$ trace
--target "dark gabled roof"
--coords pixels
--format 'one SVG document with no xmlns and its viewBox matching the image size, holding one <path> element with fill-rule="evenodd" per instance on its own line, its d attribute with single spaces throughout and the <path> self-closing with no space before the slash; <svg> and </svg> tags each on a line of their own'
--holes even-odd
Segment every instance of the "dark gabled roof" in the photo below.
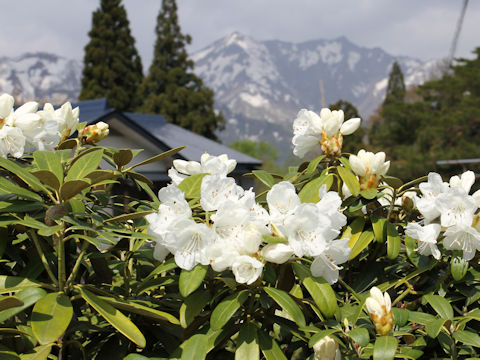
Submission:
<svg viewBox="0 0 480 360">
<path fill-rule="evenodd" d="M 80 121 L 89 124 L 104 120 L 116 114 L 119 115 L 120 120 L 125 120 L 133 125 L 146 135 L 152 136 L 156 142 L 162 144 L 167 148 L 174 148 L 184 145 L 188 146 L 179 153 L 184 159 L 189 160 L 199 161 L 202 154 L 206 152 L 212 155 L 216 155 L 227 154 L 230 159 L 235 159 L 239 165 L 254 166 L 259 166 L 263 163 L 259 160 L 232 149 L 226 146 L 209 139 L 173 124 L 167 122 L 163 116 L 151 114 L 144 114 L 125 112 L 121 112 L 109 107 L 105 98 L 76 102 L 72 107 L 80 106 Z"/>
<path fill-rule="evenodd" d="M 167 122 L 163 116 L 159 115 L 131 113 L 125 113 L 123 114 L 170 148 L 173 148 L 184 145 L 188 146 L 178 154 L 188 160 L 199 161 L 202 154 L 206 152 L 212 155 L 216 155 L 227 154 L 230 159 L 235 159 L 240 164 L 246 164 L 254 166 L 261 165 L 261 161 L 249 156 L 202 136 L 173 124 Z"/>
</svg>

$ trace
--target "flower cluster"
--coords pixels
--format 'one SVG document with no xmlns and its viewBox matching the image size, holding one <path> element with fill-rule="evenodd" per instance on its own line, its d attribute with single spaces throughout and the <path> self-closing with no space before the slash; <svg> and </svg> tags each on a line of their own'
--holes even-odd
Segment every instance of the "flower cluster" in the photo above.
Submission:
<svg viewBox="0 0 480 360">
<path fill-rule="evenodd" d="M 341 199 L 336 192 L 327 192 L 325 186 L 320 189 L 319 196 L 321 200 L 317 203 L 301 203 L 293 185 L 285 181 L 274 185 L 267 195 L 268 211 L 255 201 L 255 193 L 251 190 L 244 190 L 236 184 L 234 179 L 226 175 L 234 169 L 235 163 L 224 154 L 218 157 L 205 154 L 201 163 L 189 162 L 176 160 L 169 173 L 174 183 L 160 190 L 159 197 L 161 203 L 157 212 L 146 216 L 149 223 L 148 232 L 156 237 L 155 255 L 156 259 L 163 259 L 169 253 L 173 253 L 178 267 L 189 270 L 198 264 L 210 265 L 217 273 L 231 268 L 237 282 L 251 284 L 259 278 L 266 262 L 280 264 L 288 261 L 294 255 L 315 257 L 311 267 L 313 276 L 322 276 L 331 283 L 337 282 L 339 272 L 339 265 L 347 261 L 350 253 L 347 239 L 335 240 L 346 223 L 346 218 L 340 211 Z M 182 192 L 175 183 L 178 177 L 183 178 L 189 175 L 201 174 L 206 171 L 210 172 L 202 178 L 200 204 L 203 211 L 195 217 Z M 275 240 L 274 242 L 265 241 L 265 237 Z"/>
<path fill-rule="evenodd" d="M 304 109 L 300 110 L 293 124 L 293 129 L 294 135 L 292 142 L 294 146 L 293 152 L 297 157 L 304 158 L 305 154 L 320 144 L 323 152 L 328 155 L 339 155 L 343 146 L 343 135 L 350 135 L 358 129 L 360 125 L 360 118 L 352 118 L 344 123 L 344 114 L 342 110 L 331 110 L 327 108 L 323 108 L 320 113 L 320 116 L 314 112 Z"/>
<path fill-rule="evenodd" d="M 34 102 L 28 102 L 14 110 L 14 98 L 7 94 L 0 95 L 0 156 L 6 157 L 8 155 L 18 158 L 22 156 L 25 150 L 35 149 L 40 150 L 52 150 L 58 145 L 60 141 L 69 137 L 76 129 L 78 123 L 79 113 L 79 108 L 72 109 L 71 104 L 68 102 L 63 105 L 59 109 L 55 110 L 51 104 L 47 103 L 44 105 L 43 110 L 38 111 L 38 103 Z"/>
<path fill-rule="evenodd" d="M 441 253 L 437 245 L 440 233 L 443 232 L 443 247 L 447 250 L 463 250 L 463 258 L 467 261 L 471 260 L 475 255 L 476 250 L 480 250 L 480 218 L 477 213 L 480 205 L 480 190 L 469 196 L 470 190 L 475 180 L 474 172 L 468 171 L 459 176 L 453 176 L 448 183 L 444 182 L 439 174 L 431 172 L 428 176 L 428 182 L 420 183 L 419 188 L 422 196 L 415 198 L 416 207 L 423 217 L 422 221 L 418 223 L 408 223 L 405 233 L 419 242 L 418 251 L 421 255 L 433 255 L 436 259 L 440 259 Z"/>
</svg>

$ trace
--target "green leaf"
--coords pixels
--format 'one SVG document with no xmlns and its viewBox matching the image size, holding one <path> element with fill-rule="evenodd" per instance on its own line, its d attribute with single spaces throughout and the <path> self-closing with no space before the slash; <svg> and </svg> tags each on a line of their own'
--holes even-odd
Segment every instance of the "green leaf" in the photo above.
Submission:
<svg viewBox="0 0 480 360">
<path fill-rule="evenodd" d="M 248 323 L 244 323 L 240 330 L 237 341 L 237 348 L 235 352 L 235 360 L 242 360 L 246 359 L 251 360 L 260 359 L 260 353 L 257 335 L 257 328 L 254 324 Z"/>
<path fill-rule="evenodd" d="M 121 173 L 110 170 L 94 170 L 86 175 L 86 179 L 87 177 L 90 181 L 90 184 L 96 184 L 103 181 L 108 180 L 116 179 L 121 175 L 119 174 Z"/>
<path fill-rule="evenodd" d="M 473 346 L 479 348 L 480 348 L 480 336 L 476 333 L 464 330 L 459 330 L 453 333 L 453 335 L 454 339 L 463 343 L 467 345 Z"/>
<path fill-rule="evenodd" d="M 216 306 L 211 315 L 210 321 L 211 329 L 216 330 L 221 329 L 233 316 L 236 312 L 243 304 L 249 296 L 248 290 L 242 290 L 231 295 L 226 298 Z"/>
<path fill-rule="evenodd" d="M 91 306 L 108 322 L 121 333 L 141 348 L 145 347 L 146 343 L 145 338 L 138 328 L 131 321 L 131 320 L 115 308 L 103 300 L 97 297 L 97 296 L 81 287 L 77 287 L 83 299 Z"/>
<path fill-rule="evenodd" d="M 311 161 L 310 162 L 305 172 L 305 175 L 309 176 L 313 174 L 317 168 L 319 164 L 325 157 L 325 155 L 322 155 L 317 157 Z"/>
<path fill-rule="evenodd" d="M 211 298 L 210 292 L 207 290 L 195 292 L 189 295 L 182 304 L 179 312 L 180 322 L 181 326 L 185 328 L 189 326 L 195 318 L 196 316 L 200 314 Z"/>
<path fill-rule="evenodd" d="M 20 360 L 20 357 L 13 351 L 12 351 L 8 348 L 2 345 L 0 345 L 0 359 L 5 360 Z"/>
<path fill-rule="evenodd" d="M 253 170 L 252 172 L 254 176 L 258 179 L 264 184 L 268 187 L 270 188 L 275 184 L 275 180 L 271 174 L 264 170 Z"/>
<path fill-rule="evenodd" d="M 208 337 L 203 334 L 196 334 L 191 337 L 180 345 L 181 350 L 182 348 L 181 356 L 181 360 L 200 360 L 205 359 L 207 354 L 208 348 Z"/>
<path fill-rule="evenodd" d="M 38 170 L 30 172 L 34 175 L 34 176 L 38 178 L 42 183 L 53 188 L 54 189 L 58 191 L 59 187 L 60 187 L 60 183 L 58 179 L 53 172 L 52 172 L 48 170 Z"/>
<path fill-rule="evenodd" d="M 27 212 L 42 209 L 44 205 L 42 202 L 35 201 L 35 202 L 23 200 L 11 200 L 9 201 L 0 201 L 0 212 L 9 213 Z"/>
<path fill-rule="evenodd" d="M 144 165 L 163 160 L 164 159 L 170 157 L 174 155 L 185 148 L 187 146 L 181 146 L 170 150 L 143 161 L 132 166 L 127 169 L 128 171 L 140 166 Z"/>
<path fill-rule="evenodd" d="M 15 195 L 19 197 L 36 201 L 44 202 L 41 196 L 22 187 L 17 185 L 3 177 L 0 177 L 0 194 L 6 194 Z"/>
<path fill-rule="evenodd" d="M 371 217 L 372 226 L 374 233 L 376 242 L 382 243 L 385 241 L 386 235 L 386 228 L 385 230 L 386 219 L 384 218 L 380 218 L 373 215 Z"/>
<path fill-rule="evenodd" d="M 348 335 L 352 338 L 354 342 L 363 347 L 367 346 L 369 343 L 369 339 L 370 341 L 368 330 L 364 328 L 357 327 L 348 332 Z"/>
<path fill-rule="evenodd" d="M 349 245 L 351 248 L 350 259 L 354 259 L 356 257 L 366 248 L 367 248 L 370 243 L 374 238 L 374 234 L 371 230 L 367 230 L 361 233 L 361 234 L 353 244 L 351 240 L 349 241 Z"/>
<path fill-rule="evenodd" d="M 33 349 L 34 353 L 22 354 L 20 355 L 20 359 L 23 360 L 46 360 L 51 351 L 51 349 L 52 345 L 41 345 L 43 346 L 38 346 Z"/>
<path fill-rule="evenodd" d="M 467 273 L 468 271 L 469 266 L 469 262 L 465 260 L 461 254 L 454 254 L 454 256 L 452 256 L 451 263 L 451 273 L 454 280 L 458 281 L 462 280 Z"/>
<path fill-rule="evenodd" d="M 104 223 L 113 222 L 117 221 L 118 222 L 125 222 L 128 220 L 139 218 L 142 218 L 154 212 L 153 210 L 151 211 L 141 211 L 133 213 L 125 214 L 124 214 L 114 217 L 104 220 Z"/>
<path fill-rule="evenodd" d="M 405 309 L 397 308 L 395 307 L 391 309 L 393 314 L 394 324 L 399 326 L 403 326 L 408 322 L 409 316 L 409 310 Z"/>
<path fill-rule="evenodd" d="M 81 154 L 76 161 L 74 161 L 66 176 L 65 181 L 67 182 L 73 180 L 83 180 L 86 176 L 88 174 L 98 169 L 98 167 L 103 156 L 103 149 L 99 148 L 93 148 L 95 149 L 84 155 Z"/>
<path fill-rule="evenodd" d="M 435 320 L 435 318 L 433 315 L 421 312 L 413 311 L 409 311 L 409 321 L 413 322 L 418 324 L 425 325 L 430 322 Z"/>
<path fill-rule="evenodd" d="M 300 326 L 306 326 L 305 318 L 301 309 L 298 305 L 289 294 L 284 291 L 274 288 L 269 287 L 265 287 L 263 290 L 281 307 L 283 311 L 284 311 Z"/>
<path fill-rule="evenodd" d="M 327 187 L 327 191 L 333 183 L 334 178 L 332 174 L 328 174 L 326 175 L 322 175 L 312 180 L 303 186 L 301 190 L 298 195 L 302 203 L 306 203 L 308 202 L 312 203 L 316 203 L 320 201 L 319 194 L 319 190 L 324 183 Z"/>
<path fill-rule="evenodd" d="M 143 175 L 137 172 L 131 171 L 126 172 L 126 174 L 132 178 L 138 183 L 139 182 L 144 183 L 150 186 L 153 186 L 153 182 L 150 179 Z"/>
<path fill-rule="evenodd" d="M 435 339 L 438 335 L 442 328 L 442 327 L 447 320 L 445 319 L 439 318 L 441 319 L 436 319 L 429 322 L 425 325 L 425 329 L 426 331 L 428 336 Z"/>
<path fill-rule="evenodd" d="M 362 190 L 360 191 L 360 195 L 364 198 L 368 200 L 372 200 L 372 199 L 376 198 L 378 192 L 377 189 L 365 189 L 367 190 Z"/>
<path fill-rule="evenodd" d="M 189 271 L 182 269 L 179 280 L 179 287 L 180 293 L 183 297 L 187 297 L 197 289 L 202 283 L 206 275 L 208 270 L 208 266 L 199 264 Z"/>
<path fill-rule="evenodd" d="M 374 346 L 373 359 L 376 360 L 390 360 L 394 359 L 394 358 L 398 343 L 398 341 L 395 337 L 391 336 L 381 336 L 376 339 Z"/>
<path fill-rule="evenodd" d="M 268 243 L 287 243 L 288 241 L 288 239 L 287 238 L 275 236 L 269 235 L 263 234 L 265 235 L 262 235 L 263 242 Z"/>
<path fill-rule="evenodd" d="M 43 186 L 39 180 L 26 169 L 17 164 L 16 162 L 0 157 L 0 167 L 1 167 L 15 174 L 21 179 L 35 191 L 42 191 L 46 193 L 49 191 Z"/>
<path fill-rule="evenodd" d="M 309 343 L 309 347 L 313 347 L 316 343 L 325 337 L 331 335 L 340 331 L 341 330 L 335 329 L 328 329 L 326 330 L 321 330 L 317 332 L 310 338 Z"/>
<path fill-rule="evenodd" d="M 34 304 L 48 293 L 44 290 L 40 288 L 32 287 L 31 288 L 27 288 L 16 293 L 16 297 L 22 301 L 23 305 L 5 310 L 0 312 L 0 322 L 3 322 L 8 319 L 16 315 Z"/>
<path fill-rule="evenodd" d="M 63 169 L 60 157 L 55 152 L 49 151 L 33 151 L 33 156 L 36 166 L 41 170 L 46 170 L 54 174 L 60 186 L 63 182 L 64 177 L 63 173 Z"/>
<path fill-rule="evenodd" d="M 329 283 L 322 278 L 312 276 L 310 270 L 305 265 L 297 263 L 292 264 L 295 273 L 309 293 L 317 306 L 325 317 L 331 317 L 337 312 L 338 306 L 335 293 Z"/>
<path fill-rule="evenodd" d="M 386 222 L 385 224 L 387 236 L 387 256 L 388 258 L 393 260 L 393 259 L 397 258 L 398 255 L 400 251 L 401 243 L 401 239 L 395 226 L 389 222 Z"/>
<path fill-rule="evenodd" d="M 208 175 L 206 174 L 197 174 L 188 177 L 183 180 L 178 186 L 178 188 L 184 192 L 186 198 L 200 198 L 202 181 L 204 176 Z"/>
<path fill-rule="evenodd" d="M 177 268 L 178 267 L 175 262 L 174 258 L 170 258 L 163 263 L 158 266 L 146 277 L 144 281 L 151 279 L 153 276 L 172 270 Z"/>
<path fill-rule="evenodd" d="M 400 188 L 403 184 L 402 180 L 401 180 L 398 178 L 390 176 L 385 176 L 385 174 L 382 178 L 387 184 L 396 189 Z"/>
<path fill-rule="evenodd" d="M 84 180 L 68 180 L 61 186 L 60 191 L 60 198 L 64 201 L 66 201 L 78 194 L 85 189 L 91 186 L 92 185 L 88 182 Z"/>
<path fill-rule="evenodd" d="M 114 153 L 112 157 L 116 165 L 120 168 L 129 163 L 133 158 L 133 154 L 132 150 L 128 149 L 119 149 L 118 151 Z"/>
<path fill-rule="evenodd" d="M 0 315 L 2 311 L 23 305 L 23 301 L 22 301 L 16 297 L 12 296 L 8 296 L 0 299 Z"/>
<path fill-rule="evenodd" d="M 258 337 L 260 348 L 266 360 L 287 360 L 287 358 L 275 340 L 267 333 L 261 331 L 257 333 Z"/>
<path fill-rule="evenodd" d="M 424 295 L 424 298 L 443 319 L 453 319 L 454 314 L 453 313 L 453 309 L 451 305 L 450 306 L 450 302 L 441 296 L 437 295 L 433 295 L 429 294 L 431 295 Z"/>
<path fill-rule="evenodd" d="M 98 298 L 110 304 L 116 308 L 129 312 L 138 314 L 150 318 L 160 320 L 167 321 L 173 324 L 180 324 L 179 320 L 172 315 L 166 312 L 154 309 L 155 308 L 145 306 L 137 303 L 131 300 L 124 300 L 108 297 L 103 296 L 99 296 Z"/>
<path fill-rule="evenodd" d="M 0 275 L 0 294 L 15 292 L 29 288 L 34 287 L 41 287 L 41 283 L 26 278 L 11 276 Z"/>
<path fill-rule="evenodd" d="M 347 226 L 344 232 L 341 237 L 342 238 L 349 238 L 349 246 L 351 247 L 355 244 L 362 233 L 365 223 L 365 219 L 362 217 L 357 217 L 351 224 Z"/>
<path fill-rule="evenodd" d="M 358 195 L 360 191 L 360 184 L 358 178 L 349 170 L 344 167 L 339 166 L 335 167 L 337 168 L 338 173 L 343 181 L 346 185 L 352 194 L 354 196 L 358 196 Z"/>
<path fill-rule="evenodd" d="M 40 344 L 45 345 L 54 342 L 65 332 L 69 325 L 73 315 L 73 310 L 72 305 L 68 297 L 62 293 L 51 293 L 38 300 L 33 308 L 31 319 L 31 327 L 36 338 Z"/>
</svg>

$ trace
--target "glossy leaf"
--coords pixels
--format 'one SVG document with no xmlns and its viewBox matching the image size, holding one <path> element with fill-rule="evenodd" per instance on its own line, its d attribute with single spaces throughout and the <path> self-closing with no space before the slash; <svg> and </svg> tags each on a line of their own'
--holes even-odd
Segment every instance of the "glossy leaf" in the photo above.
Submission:
<svg viewBox="0 0 480 360">
<path fill-rule="evenodd" d="M 182 304 L 179 311 L 180 315 L 180 322 L 181 326 L 185 328 L 189 326 L 195 318 L 197 316 L 201 313 L 205 306 L 207 305 L 211 298 L 210 292 L 207 290 L 195 292 L 189 295 Z"/>
<path fill-rule="evenodd" d="M 360 184 L 358 179 L 351 171 L 344 167 L 338 166 L 337 165 L 337 170 L 339 175 L 352 194 L 353 196 L 357 196 L 359 194 L 360 190 Z"/>
<path fill-rule="evenodd" d="M 297 263 L 292 264 L 295 273 L 299 278 L 324 316 L 329 317 L 333 316 L 338 311 L 338 306 L 335 293 L 329 283 L 322 278 L 312 276 L 310 270 L 305 265 Z"/>
<path fill-rule="evenodd" d="M 448 300 L 447 300 L 441 296 L 437 295 L 433 295 L 429 294 L 431 295 L 424 295 L 425 300 L 429 303 L 438 314 L 439 315 L 444 319 L 452 319 L 454 315 L 453 313 L 453 309 Z"/>
<path fill-rule="evenodd" d="M 255 177 L 268 187 L 270 188 L 275 184 L 275 180 L 271 174 L 264 170 L 253 170 L 252 172 Z"/>
<path fill-rule="evenodd" d="M 42 183 L 58 191 L 59 187 L 60 187 L 60 183 L 58 179 L 54 173 L 48 170 L 37 170 L 31 172 L 34 176 L 38 178 Z"/>
<path fill-rule="evenodd" d="M 39 180 L 26 169 L 17 164 L 16 162 L 0 157 L 0 167 L 1 167 L 15 174 L 21 179 L 35 191 L 39 191 L 48 192 L 48 190 L 43 186 Z"/>
<path fill-rule="evenodd" d="M 379 336 L 376 340 L 374 345 L 373 360 L 390 360 L 394 359 L 398 343 L 398 341 L 395 337 L 391 336 Z"/>
<path fill-rule="evenodd" d="M 10 181 L 3 177 L 0 177 L 0 194 L 6 194 L 15 195 L 19 197 L 36 201 L 43 201 L 42 197 L 39 195 L 20 186 Z"/>
<path fill-rule="evenodd" d="M 31 320 L 31 327 L 36 338 L 40 344 L 45 345 L 54 342 L 65 332 L 69 325 L 73 315 L 73 310 L 72 305 L 68 297 L 62 293 L 51 293 L 38 300 L 33 308 Z"/>
<path fill-rule="evenodd" d="M 288 239 L 287 238 L 275 236 L 269 235 L 263 234 L 265 235 L 262 235 L 263 242 L 268 243 L 287 243 L 288 241 Z"/>
<path fill-rule="evenodd" d="M 128 220 L 139 218 L 142 218 L 154 212 L 155 211 L 141 211 L 133 213 L 125 214 L 124 214 L 117 216 L 104 220 L 104 223 L 115 222 L 125 222 Z"/>
<path fill-rule="evenodd" d="M 71 180 L 67 181 L 61 186 L 60 191 L 60 198 L 64 201 L 66 201 L 78 194 L 85 189 L 91 186 L 90 183 L 84 180 Z"/>
<path fill-rule="evenodd" d="M 454 331 L 453 337 L 458 341 L 467 345 L 473 346 L 479 348 L 480 348 L 480 336 L 476 333 L 464 330 L 459 330 L 455 332 Z"/>
<path fill-rule="evenodd" d="M 356 343 L 359 345 L 364 347 L 368 345 L 370 339 L 369 334 L 367 329 L 365 328 L 355 327 L 357 328 L 355 328 L 348 332 L 348 334 L 354 341 Z"/>
<path fill-rule="evenodd" d="M 383 179 L 387 184 L 396 189 L 400 188 L 403 184 L 402 180 L 401 180 L 398 178 L 390 176 L 383 176 Z"/>
<path fill-rule="evenodd" d="M 443 325 L 448 320 L 441 318 L 440 319 L 436 319 L 429 322 L 425 325 L 425 329 L 427 333 L 427 335 L 431 337 L 432 338 L 436 338 L 441 330 Z"/>
<path fill-rule="evenodd" d="M 208 270 L 208 266 L 199 264 L 189 271 L 182 269 L 179 280 L 179 288 L 180 294 L 184 297 L 188 297 L 192 293 L 199 288 L 203 281 L 206 275 Z"/>
<path fill-rule="evenodd" d="M 181 146 L 176 148 L 172 149 L 160 154 L 145 160 L 132 166 L 128 168 L 128 170 L 132 170 L 134 168 L 144 165 L 156 162 L 165 159 L 174 155 L 185 148 L 187 146 Z"/>
<path fill-rule="evenodd" d="M 284 311 L 300 326 L 305 326 L 306 324 L 305 318 L 303 313 L 301 309 L 298 305 L 289 294 L 284 291 L 274 288 L 269 287 L 265 287 L 264 290 L 282 309 Z"/>
<path fill-rule="evenodd" d="M 272 338 L 269 334 L 262 331 L 257 332 L 260 348 L 266 360 L 287 360 L 287 358 L 273 337 Z"/>
<path fill-rule="evenodd" d="M 23 360 L 46 360 L 51 351 L 52 345 L 42 345 L 44 346 L 39 346 L 34 348 L 33 351 L 35 352 L 20 355 L 20 359 Z"/>
<path fill-rule="evenodd" d="M 115 308 L 92 293 L 81 287 L 77 287 L 83 299 L 91 306 L 108 322 L 121 333 L 140 347 L 145 347 L 146 343 L 145 338 L 138 328 L 131 321 L 131 320 Z"/>
<path fill-rule="evenodd" d="M 35 202 L 23 200 L 12 200 L 8 201 L 0 201 L 0 212 L 9 213 L 16 213 L 20 212 L 20 213 L 38 210 L 43 208 L 44 204 L 41 202 L 35 201 Z"/>
<path fill-rule="evenodd" d="M 211 315 L 210 321 L 211 329 L 216 330 L 221 329 L 233 316 L 248 298 L 249 294 L 247 290 L 242 290 L 231 295 L 226 298 L 216 306 Z"/>
<path fill-rule="evenodd" d="M 191 337 L 185 341 L 180 345 L 181 351 L 181 360 L 201 360 L 205 359 L 207 354 L 208 348 L 208 339 L 206 335 L 202 334 L 196 334 Z"/>
<path fill-rule="evenodd" d="M 133 158 L 133 154 L 132 150 L 128 149 L 119 149 L 118 151 L 114 153 L 112 157 L 116 165 L 121 168 L 122 167 L 130 162 Z"/>
<path fill-rule="evenodd" d="M 354 243 L 355 244 L 362 233 L 365 223 L 365 219 L 361 217 L 357 217 L 351 224 L 347 226 L 344 232 L 341 237 L 342 238 L 349 238 L 349 246 L 352 247 Z"/>
<path fill-rule="evenodd" d="M 6 347 L 2 345 L 0 345 L 0 359 L 5 360 L 20 360 L 20 357 L 13 351 Z"/>
<path fill-rule="evenodd" d="M 178 186 L 178 188 L 184 192 L 186 198 L 200 198 L 202 181 L 204 176 L 208 175 L 206 174 L 197 174 L 188 177 L 181 182 Z"/>
<path fill-rule="evenodd" d="M 388 258 L 393 260 L 393 259 L 397 258 L 398 255 L 400 251 L 401 244 L 401 240 L 397 230 L 395 226 L 389 222 L 386 222 L 385 224 L 387 236 L 387 256 Z"/>
<path fill-rule="evenodd" d="M 15 292 L 28 288 L 35 287 L 41 287 L 41 284 L 33 280 L 21 277 L 11 276 L 0 275 L 0 294 Z"/>
<path fill-rule="evenodd" d="M 454 280 L 458 281 L 462 280 L 467 273 L 468 271 L 469 266 L 469 262 L 465 260 L 461 254 L 454 254 L 454 256 L 452 256 L 451 263 L 451 273 Z"/>
<path fill-rule="evenodd" d="M 368 200 L 371 200 L 377 197 L 378 191 L 375 189 L 365 189 L 367 190 L 362 190 L 360 191 L 360 195 L 364 198 Z"/>
<path fill-rule="evenodd" d="M 319 195 L 319 190 L 321 186 L 326 185 L 328 191 L 333 183 L 334 178 L 332 174 L 322 175 L 312 180 L 303 186 L 301 190 L 298 195 L 302 203 L 306 203 L 308 202 L 312 203 L 316 203 L 320 200 Z"/>
<path fill-rule="evenodd" d="M 60 186 L 63 182 L 64 177 L 63 173 L 63 169 L 60 157 L 58 156 L 56 152 L 48 151 L 33 151 L 33 156 L 36 166 L 41 170 L 46 170 L 54 174 Z"/>
<path fill-rule="evenodd" d="M 363 232 L 362 232 L 360 236 L 358 237 L 359 238 L 355 237 L 357 239 L 352 245 L 352 241 L 349 241 L 349 245 L 351 248 L 350 259 L 353 259 L 359 255 L 363 250 L 367 248 L 370 243 L 374 239 L 374 235 L 372 231 L 371 230 L 367 230 Z"/>
<path fill-rule="evenodd" d="M 245 360 L 243 359 L 253 360 L 260 359 L 260 353 L 257 335 L 257 326 L 247 322 L 242 325 L 237 340 L 237 348 L 235 352 L 235 360 Z"/>
<path fill-rule="evenodd" d="M 321 155 L 310 161 L 310 162 L 305 172 L 305 175 L 309 176 L 313 174 L 317 168 L 319 164 L 325 157 L 325 155 Z"/>
<path fill-rule="evenodd" d="M 173 324 L 180 324 L 179 320 L 172 315 L 166 312 L 155 309 L 154 308 L 137 303 L 131 300 L 123 300 L 110 297 L 100 296 L 98 298 L 110 304 L 116 308 L 129 312 L 138 314 L 150 318 L 160 320 L 167 321 Z"/>
<path fill-rule="evenodd" d="M 408 322 L 409 316 L 409 310 L 400 308 L 393 307 L 392 309 L 394 324 L 399 326 L 403 326 Z"/>
<path fill-rule="evenodd" d="M 14 296 L 8 296 L 0 299 L 0 314 L 5 310 L 24 305 L 23 301 L 18 298 Z"/>
<path fill-rule="evenodd" d="M 386 219 L 384 218 L 380 218 L 372 215 L 371 218 L 372 226 L 375 237 L 376 242 L 378 242 L 382 243 L 385 241 L 386 237 L 386 229 L 385 225 L 386 223 Z"/>
<path fill-rule="evenodd" d="M 41 288 L 31 287 L 32 288 L 27 288 L 16 293 L 16 297 L 21 300 L 23 304 L 19 306 L 6 310 L 0 311 L 0 322 L 3 322 L 11 317 L 16 315 L 34 304 L 39 300 L 45 296 L 47 292 Z"/>
<path fill-rule="evenodd" d="M 73 163 L 66 176 L 65 180 L 66 182 L 74 180 L 81 180 L 85 178 L 87 174 L 91 173 L 97 169 L 103 156 L 103 150 L 100 148 L 92 148 L 95 149 L 86 154 L 81 156 Z"/>
</svg>

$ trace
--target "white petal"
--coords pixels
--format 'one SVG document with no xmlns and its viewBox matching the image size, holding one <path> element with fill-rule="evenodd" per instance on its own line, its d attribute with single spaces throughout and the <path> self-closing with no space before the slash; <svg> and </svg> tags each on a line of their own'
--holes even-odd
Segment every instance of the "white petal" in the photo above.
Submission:
<svg viewBox="0 0 480 360">
<path fill-rule="evenodd" d="M 349 120 L 342 124 L 340 131 L 342 134 L 343 135 L 349 135 L 353 133 L 359 128 L 361 121 L 361 119 L 359 118 L 353 118 Z"/>
<path fill-rule="evenodd" d="M 354 155 L 351 155 L 349 158 L 349 162 L 352 169 L 354 173 L 360 176 L 365 176 L 366 174 L 366 169 L 363 163 L 358 156 Z"/>
</svg>

